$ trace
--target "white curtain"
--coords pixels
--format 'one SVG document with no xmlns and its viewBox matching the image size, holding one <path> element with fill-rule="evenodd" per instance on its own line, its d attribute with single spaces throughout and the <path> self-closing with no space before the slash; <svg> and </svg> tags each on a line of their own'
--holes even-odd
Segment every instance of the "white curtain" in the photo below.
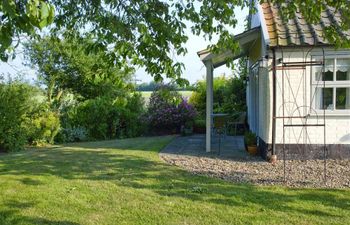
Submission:
<svg viewBox="0 0 350 225">
<path fill-rule="evenodd" d="M 326 59 L 325 61 L 325 65 L 324 72 L 334 72 L 334 59 Z M 323 75 L 322 77 L 323 67 L 321 66 L 317 66 L 319 67 L 315 67 L 316 82 L 317 81 L 322 81 L 322 79 Z"/>
<path fill-rule="evenodd" d="M 326 59 L 325 62 L 325 72 L 329 71 L 333 72 L 334 70 L 334 59 Z"/>
<path fill-rule="evenodd" d="M 315 105 L 316 109 L 322 109 L 323 101 L 322 102 L 323 98 L 323 95 L 322 88 L 316 88 L 315 91 L 316 92 L 315 95 Z"/>
<path fill-rule="evenodd" d="M 350 67 L 350 59 L 337 59 L 337 70 L 339 70 L 343 72 L 348 72 Z"/>
<path fill-rule="evenodd" d="M 346 80 L 350 80 L 350 59 L 337 59 L 337 70 L 343 72 L 347 72 Z"/>
</svg>

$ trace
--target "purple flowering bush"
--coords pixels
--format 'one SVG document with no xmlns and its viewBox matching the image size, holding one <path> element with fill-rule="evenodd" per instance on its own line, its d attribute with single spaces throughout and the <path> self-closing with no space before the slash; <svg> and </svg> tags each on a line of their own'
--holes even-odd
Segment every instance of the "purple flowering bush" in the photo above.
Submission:
<svg viewBox="0 0 350 225">
<path fill-rule="evenodd" d="M 182 126 L 189 122 L 192 122 L 197 114 L 195 108 L 184 99 L 183 99 L 179 93 L 173 90 L 171 86 L 163 85 L 156 90 L 152 93 L 149 104 L 148 108 L 147 119 L 151 129 L 157 133 L 172 133 L 179 132 L 181 127 Z"/>
<path fill-rule="evenodd" d="M 189 104 L 187 100 L 182 98 L 182 99 L 181 103 L 177 106 L 177 112 L 179 116 L 179 121 L 180 125 L 184 125 L 188 122 L 190 121 L 193 122 L 197 114 L 196 110 L 193 105 Z"/>
</svg>

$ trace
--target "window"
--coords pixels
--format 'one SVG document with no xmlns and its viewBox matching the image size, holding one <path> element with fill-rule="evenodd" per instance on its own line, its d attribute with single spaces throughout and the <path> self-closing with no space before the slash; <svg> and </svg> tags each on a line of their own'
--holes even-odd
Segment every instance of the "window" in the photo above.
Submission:
<svg viewBox="0 0 350 225">
<path fill-rule="evenodd" d="M 314 98 L 315 106 L 316 110 L 322 110 L 342 112 L 350 112 L 350 55 L 348 58 L 344 56 L 337 56 L 329 58 L 325 59 L 325 64 L 324 71 L 322 66 L 314 67 L 314 75 L 312 81 L 312 85 L 314 93 Z M 315 60 L 319 61 L 320 57 Z"/>
</svg>

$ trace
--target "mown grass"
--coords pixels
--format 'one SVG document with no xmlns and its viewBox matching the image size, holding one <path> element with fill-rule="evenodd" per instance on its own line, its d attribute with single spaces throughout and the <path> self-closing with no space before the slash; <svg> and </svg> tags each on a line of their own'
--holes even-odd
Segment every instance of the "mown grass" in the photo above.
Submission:
<svg viewBox="0 0 350 225">
<path fill-rule="evenodd" d="M 350 224 L 350 190 L 294 189 L 279 187 L 260 187 L 247 184 L 234 184 L 211 178 L 193 175 L 176 167 L 165 164 L 159 159 L 158 151 L 173 139 L 173 136 L 139 138 L 86 143 L 80 143 L 26 151 L 4 155 L 0 155 L 0 225 L 37 224 L 67 224 L 71 225 L 82 224 L 218 224 Z"/>
</svg>

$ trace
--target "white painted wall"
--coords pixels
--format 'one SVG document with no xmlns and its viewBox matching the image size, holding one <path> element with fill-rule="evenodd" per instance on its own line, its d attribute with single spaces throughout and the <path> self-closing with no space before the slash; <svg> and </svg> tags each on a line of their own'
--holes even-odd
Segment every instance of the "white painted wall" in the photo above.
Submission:
<svg viewBox="0 0 350 225">
<path fill-rule="evenodd" d="M 248 89 L 247 87 L 248 94 L 247 98 L 248 102 L 248 123 L 250 127 L 250 130 L 257 134 L 257 135 L 267 143 L 270 141 L 271 125 L 271 95 L 272 95 L 270 87 L 271 78 L 269 74 L 268 68 L 262 66 L 260 62 L 256 67 L 251 69 L 249 78 Z"/>
<path fill-rule="evenodd" d="M 259 102 L 258 100 L 259 108 L 258 106 L 259 110 L 258 116 L 259 120 L 259 129 L 257 133 L 258 133 L 259 137 L 267 143 L 271 142 L 271 132 L 272 124 L 271 120 L 272 116 L 272 109 L 271 105 L 272 93 L 272 89 L 269 87 L 272 87 L 272 76 L 270 76 L 269 69 L 266 67 L 260 67 L 259 70 L 259 90 L 258 94 Z"/>
<path fill-rule="evenodd" d="M 251 17 L 251 28 L 261 26 L 262 31 L 261 46 L 261 59 L 267 54 L 269 54 L 269 59 L 267 65 L 263 65 L 259 70 L 257 79 L 255 79 L 251 73 L 247 89 L 248 122 L 252 131 L 256 132 L 259 137 L 263 139 L 266 143 L 272 144 L 272 54 L 266 47 L 269 43 L 269 38 L 266 26 L 261 7 L 256 0 L 255 3 L 258 12 Z M 284 72 L 277 70 L 277 116 L 302 116 L 308 114 L 309 110 L 314 108 L 314 101 L 311 100 L 314 91 L 311 87 L 311 67 L 307 67 L 306 69 L 290 70 Z M 316 144 L 324 144 L 324 131 L 323 127 L 317 127 L 299 128 L 301 127 L 286 128 L 283 133 L 283 123 L 282 119 L 278 119 L 276 125 L 276 144 L 283 144 L 283 134 L 284 132 L 285 143 Z M 326 114 L 326 144 L 350 144 L 350 113 L 343 113 L 343 115 Z M 296 49 L 290 48 L 282 51 L 278 50 L 276 54 L 277 59 L 282 57 L 285 62 L 306 61 L 310 61 L 313 55 L 322 55 L 321 49 L 301 48 Z M 314 123 L 318 124 L 323 123 L 323 119 L 317 117 L 315 113 L 311 113 L 310 117 L 308 117 L 308 124 Z M 290 103 L 284 104 L 284 111 L 282 104 L 282 75 L 284 75 L 285 81 L 284 100 Z M 325 54 L 338 54 L 342 51 L 337 51 L 327 48 Z M 293 124 L 306 122 L 300 119 L 294 119 Z M 323 116 L 322 112 L 318 112 L 318 116 Z M 250 67 L 251 65 L 255 62 L 250 62 Z M 350 50 L 346 52 L 350 54 Z M 286 119 L 285 123 L 289 123 Z M 258 84 L 258 89 L 255 85 Z"/>
<path fill-rule="evenodd" d="M 287 70 L 277 70 L 277 116 L 302 116 L 310 114 L 307 120 L 307 124 L 323 124 L 323 111 L 319 111 L 317 115 L 313 110 L 315 100 L 311 100 L 314 94 L 314 90 L 311 85 L 311 68 L 310 66 L 305 69 Z M 326 135 L 325 137 L 323 127 L 295 127 L 285 128 L 284 136 L 286 144 L 323 144 L 324 140 L 324 136 L 326 139 L 326 144 L 350 144 L 350 113 L 346 112 L 339 115 L 330 114 L 326 113 Z M 284 62 L 311 61 L 312 55 L 316 55 L 321 53 L 320 49 L 312 50 L 305 48 L 299 48 L 296 50 L 277 50 L 276 55 L 277 59 L 282 57 Z M 276 144 L 283 143 L 283 123 L 282 119 L 278 119 L 276 125 Z M 291 119 L 285 119 L 285 124 L 301 124 L 306 122 L 302 119 L 294 119 L 291 123 Z M 283 111 L 282 97 L 283 95 L 282 90 L 283 76 L 284 78 L 284 96 L 285 102 L 284 109 Z M 336 54 L 339 53 L 328 49 L 326 54 Z M 270 138 L 271 134 L 268 132 L 267 143 L 271 143 Z M 272 69 L 268 75 L 272 78 Z M 270 81 L 270 88 L 267 89 L 272 90 L 272 84 Z M 272 64 L 272 58 L 268 63 Z M 270 101 L 272 101 L 272 95 L 270 95 Z M 261 119 L 260 123 L 265 123 Z"/>
<path fill-rule="evenodd" d="M 272 110 L 271 103 L 272 95 L 270 87 L 272 87 L 272 78 L 269 74 L 268 62 L 264 60 L 258 63 L 250 60 L 248 65 L 250 69 L 249 81 L 247 87 L 247 104 L 248 108 L 247 113 L 247 120 L 250 127 L 250 130 L 254 132 L 262 139 L 267 143 L 271 143 L 271 114 Z M 263 60 L 265 55 L 268 54 L 267 49 L 269 42 L 269 37 L 266 26 L 264 18 L 262 9 L 259 1 L 254 1 L 257 11 L 251 18 L 251 28 L 261 26 L 262 35 L 261 38 L 261 46 L 259 59 Z M 251 51 L 257 51 L 257 49 L 251 49 Z M 255 68 L 252 68 L 253 64 L 256 64 Z"/>
</svg>

